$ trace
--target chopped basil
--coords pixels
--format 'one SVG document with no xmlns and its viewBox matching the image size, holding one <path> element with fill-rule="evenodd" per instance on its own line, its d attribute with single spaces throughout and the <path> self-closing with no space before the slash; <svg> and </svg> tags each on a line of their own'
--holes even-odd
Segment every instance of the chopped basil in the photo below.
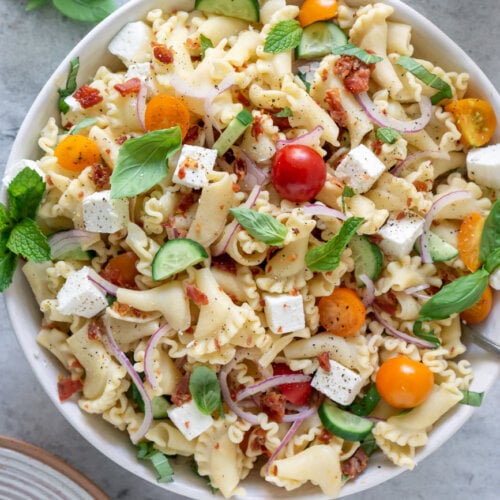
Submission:
<svg viewBox="0 0 500 500">
<path fill-rule="evenodd" d="M 139 449 L 136 456 L 142 460 L 149 460 L 153 465 L 158 475 L 157 482 L 164 483 L 169 483 L 173 481 L 174 472 L 170 464 L 166 455 L 154 448 L 152 443 L 145 443 L 143 442 L 138 444 Z"/>
<path fill-rule="evenodd" d="M 197 366 L 191 375 L 189 381 L 189 388 L 191 395 L 197 406 L 200 412 L 206 415 L 211 415 L 217 408 L 223 414 L 221 391 L 219 382 L 216 374 L 210 368 L 203 366 Z"/>
<path fill-rule="evenodd" d="M 387 144 L 394 144 L 397 140 L 400 135 L 397 131 L 391 128 L 385 127 L 381 127 L 376 130 L 376 137 L 378 140 Z"/>
<path fill-rule="evenodd" d="M 266 37 L 264 47 L 264 52 L 276 54 L 279 53 L 296 48 L 300 42 L 303 30 L 300 24 L 297 20 L 293 19 L 294 20 L 287 20 L 281 21 L 274 25 Z"/>
<path fill-rule="evenodd" d="M 364 450 L 368 456 L 371 456 L 373 453 L 378 447 L 375 438 L 371 432 L 370 434 L 361 441 L 361 446 Z"/>
<path fill-rule="evenodd" d="M 462 404 L 477 407 L 481 406 L 484 396 L 484 392 L 476 392 L 468 390 L 462 390 L 460 391 L 463 395 L 463 399 L 459 401 Z"/>
<path fill-rule="evenodd" d="M 345 198 L 349 198 L 354 196 L 355 192 L 350 186 L 346 185 L 345 185 L 342 192 L 341 199 L 342 206 L 342 210 L 345 214 L 346 210 L 345 203 Z"/>
<path fill-rule="evenodd" d="M 479 260 L 481 264 L 487 260 L 493 252 L 500 248 L 500 201 L 496 201 L 491 209 L 483 227 L 479 251 Z M 488 268 L 492 267 L 491 261 Z"/>
<path fill-rule="evenodd" d="M 80 121 L 71 129 L 70 134 L 71 135 L 75 135 L 79 133 L 80 131 L 97 123 L 97 119 L 93 117 L 86 117 Z"/>
<path fill-rule="evenodd" d="M 500 247 L 493 252 L 487 256 L 486 261 L 484 265 L 484 268 L 490 273 L 491 273 L 497 269 L 500 265 Z"/>
<path fill-rule="evenodd" d="M 202 34 L 200 34 L 200 43 L 202 56 L 202 60 L 205 56 L 206 50 L 210 48 L 213 48 L 213 44 L 211 40 Z"/>
<path fill-rule="evenodd" d="M 381 398 L 378 392 L 375 384 L 372 384 L 366 393 L 360 401 L 353 403 L 350 407 L 350 411 L 356 415 L 361 416 L 368 416 L 375 408 Z"/>
<path fill-rule="evenodd" d="M 70 60 L 70 71 L 66 83 L 66 88 L 58 88 L 59 97 L 58 104 L 59 110 L 63 113 L 67 113 L 69 110 L 69 105 L 65 102 L 65 98 L 69 96 L 75 92 L 77 88 L 77 76 L 80 64 L 79 57 L 76 57 Z"/>
<path fill-rule="evenodd" d="M 379 62 L 383 60 L 383 58 L 369 53 L 362 49 L 352 44 L 349 43 L 342 46 L 333 48 L 331 52 L 335 55 L 348 55 L 353 56 L 357 58 L 366 64 L 373 64 Z"/>
<path fill-rule="evenodd" d="M 278 118 L 282 118 L 294 116 L 292 110 L 288 107 L 284 107 L 284 108 L 277 112 L 272 115 Z"/>
<path fill-rule="evenodd" d="M 427 70 L 423 65 L 419 63 L 414 59 L 408 56 L 401 56 L 394 62 L 397 64 L 405 68 L 425 84 L 439 91 L 431 97 L 432 104 L 436 105 L 443 99 L 448 98 L 452 98 L 453 95 L 451 86 L 436 75 Z"/>
<path fill-rule="evenodd" d="M 428 321 L 432 318 L 420 318 L 413 324 L 413 331 L 414 335 L 420 338 L 429 342 L 433 343 L 436 347 L 440 345 L 441 341 L 435 334 L 433 329 L 424 331 L 422 327 L 424 321 Z"/>
<path fill-rule="evenodd" d="M 306 74 L 302 72 L 298 71 L 297 75 L 304 85 L 307 92 L 309 93 L 311 88 L 311 83 L 307 81 Z"/>
<path fill-rule="evenodd" d="M 288 228 L 269 214 L 257 212 L 251 209 L 243 208 L 233 208 L 229 210 L 239 223 L 250 235 L 266 244 L 275 246 L 283 244 L 288 232 Z"/>
</svg>

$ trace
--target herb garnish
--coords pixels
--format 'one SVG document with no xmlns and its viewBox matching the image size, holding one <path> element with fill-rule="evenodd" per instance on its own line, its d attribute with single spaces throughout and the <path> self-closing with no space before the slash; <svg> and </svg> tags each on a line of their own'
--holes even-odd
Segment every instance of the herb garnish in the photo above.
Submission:
<svg viewBox="0 0 500 500">
<path fill-rule="evenodd" d="M 117 6 L 114 0 L 52 0 L 52 5 L 64 15 L 74 20 L 92 23 L 96 23 L 102 20 L 115 10 Z M 30 11 L 42 6 L 48 2 L 48 0 L 30 0 L 26 6 L 25 11 Z"/>
<path fill-rule="evenodd" d="M 294 19 L 292 20 L 286 20 L 276 23 L 272 28 L 265 39 L 264 52 L 276 54 L 279 53 L 296 48 L 299 45 L 303 31 L 299 21 Z"/>
<path fill-rule="evenodd" d="M 207 37 L 202 34 L 200 34 L 200 43 L 202 60 L 205 56 L 206 50 L 210 48 L 213 48 L 213 44 L 211 40 Z"/>
<path fill-rule="evenodd" d="M 65 102 L 65 98 L 71 95 L 76 91 L 77 87 L 77 76 L 80 64 L 79 57 L 76 57 L 70 60 L 70 71 L 66 83 L 66 88 L 58 88 L 59 97 L 58 104 L 59 110 L 63 113 L 67 113 L 69 110 L 69 105 Z"/>
<path fill-rule="evenodd" d="M 394 144 L 397 140 L 400 135 L 397 131 L 391 128 L 385 127 L 381 127 L 376 130 L 375 134 L 377 139 L 382 142 L 388 144 Z"/>
<path fill-rule="evenodd" d="M 258 240 L 267 244 L 275 246 L 283 244 L 288 232 L 288 228 L 269 214 L 257 212 L 251 209 L 241 208 L 233 208 L 229 210 L 242 227 L 252 236 Z"/>
<path fill-rule="evenodd" d="M 379 402 L 381 398 L 379 394 L 375 384 L 372 384 L 361 400 L 353 403 L 350 407 L 349 410 L 356 415 L 361 416 L 368 416 L 374 410 L 376 406 Z"/>
<path fill-rule="evenodd" d="M 351 186 L 345 185 L 342 192 L 341 198 L 342 210 L 344 214 L 346 212 L 345 199 L 345 198 L 349 198 L 354 196 L 355 195 L 355 191 L 350 187 Z"/>
<path fill-rule="evenodd" d="M 342 46 L 333 48 L 331 53 L 335 55 L 348 55 L 353 56 L 357 58 L 366 64 L 373 64 L 382 61 L 383 59 L 382 57 L 371 54 L 360 48 L 350 43 L 349 43 Z"/>
<path fill-rule="evenodd" d="M 210 415 L 218 408 L 220 413 L 223 417 L 224 413 L 222 404 L 221 389 L 217 376 L 212 370 L 204 366 L 197 366 L 191 375 L 189 381 L 189 390 L 194 401 L 200 412 L 206 415 Z"/>
<path fill-rule="evenodd" d="M 94 117 L 86 117 L 80 121 L 75 125 L 74 126 L 69 133 L 71 135 L 76 135 L 81 131 L 84 129 L 89 127 L 97 123 L 97 119 Z"/>
<path fill-rule="evenodd" d="M 152 443 L 142 442 L 138 444 L 139 449 L 136 456 L 142 460 L 147 460 L 151 461 L 158 475 L 157 482 L 164 483 L 168 483 L 173 482 L 174 471 L 170 464 L 166 455 L 154 448 Z"/>
<path fill-rule="evenodd" d="M 460 390 L 464 398 L 459 401 L 461 404 L 465 404 L 471 406 L 477 407 L 481 406 L 484 396 L 484 392 L 478 392 L 467 390 Z"/>
</svg>

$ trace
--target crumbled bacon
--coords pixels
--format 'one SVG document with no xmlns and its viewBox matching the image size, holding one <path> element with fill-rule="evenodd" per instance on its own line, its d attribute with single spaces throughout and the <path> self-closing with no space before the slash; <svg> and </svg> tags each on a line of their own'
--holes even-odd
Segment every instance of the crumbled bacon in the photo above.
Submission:
<svg viewBox="0 0 500 500">
<path fill-rule="evenodd" d="M 348 124 L 348 114 L 343 105 L 340 98 L 340 89 L 336 88 L 326 90 L 325 102 L 329 107 L 331 116 L 334 121 L 339 127 L 346 128 Z"/>
<path fill-rule="evenodd" d="M 74 380 L 69 376 L 60 380 L 59 380 L 57 384 L 59 400 L 63 402 L 67 400 L 77 392 L 81 391 L 83 387 L 82 381 L 78 380 Z"/>
<path fill-rule="evenodd" d="M 230 256 L 226 254 L 219 255 L 221 256 L 212 257 L 212 266 L 222 271 L 225 271 L 233 274 L 237 274 L 237 268 L 236 263 Z"/>
<path fill-rule="evenodd" d="M 369 81 L 373 65 L 367 65 L 359 59 L 353 56 L 346 55 L 342 55 L 335 63 L 333 68 L 334 74 L 343 80 L 345 88 L 351 93 L 356 94 L 367 91 L 369 87 Z"/>
<path fill-rule="evenodd" d="M 110 179 L 112 172 L 109 167 L 99 163 L 95 163 L 91 168 L 90 177 L 92 181 L 96 186 L 97 188 L 102 190 L 110 188 Z"/>
<path fill-rule="evenodd" d="M 189 299 L 199 306 L 204 305 L 208 305 L 209 301 L 207 295 L 200 290 L 194 285 L 190 283 L 185 283 L 186 292 Z"/>
<path fill-rule="evenodd" d="M 238 89 L 236 93 L 236 97 L 237 101 L 243 105 L 243 106 L 248 107 L 251 103 L 249 99 L 242 91 Z"/>
<path fill-rule="evenodd" d="M 427 192 L 429 189 L 427 183 L 426 183 L 423 181 L 415 180 L 413 183 L 413 184 L 418 192 Z"/>
<path fill-rule="evenodd" d="M 245 178 L 247 169 L 245 162 L 242 158 L 236 158 L 233 164 L 233 170 L 237 177 L 239 182 Z"/>
<path fill-rule="evenodd" d="M 382 151 L 383 142 L 379 140 L 375 140 L 370 144 L 371 148 L 375 155 L 380 155 Z"/>
<path fill-rule="evenodd" d="M 326 429 L 322 429 L 321 433 L 317 436 L 317 440 L 322 443 L 327 444 L 329 444 L 332 438 L 333 438 L 333 434 L 332 434 Z"/>
<path fill-rule="evenodd" d="M 167 64 L 171 64 L 174 60 L 174 53 L 173 49 L 161 44 L 153 43 L 153 54 L 156 59 L 161 62 Z"/>
<path fill-rule="evenodd" d="M 141 79 L 135 77 L 128 80 L 121 84 L 114 85 L 114 88 L 124 97 L 130 94 L 138 93 L 141 87 Z"/>
<path fill-rule="evenodd" d="M 176 207 L 175 211 L 179 214 L 183 214 L 195 203 L 195 199 L 193 194 L 190 191 L 189 193 L 185 193 L 182 195 L 180 200 Z"/>
<path fill-rule="evenodd" d="M 254 121 L 252 127 L 251 133 L 253 138 L 257 141 L 258 141 L 259 135 L 263 135 L 264 131 L 262 124 L 262 115 L 258 115 L 254 117 Z"/>
<path fill-rule="evenodd" d="M 368 461 L 368 457 L 365 451 L 362 447 L 359 447 L 352 457 L 346 460 L 341 462 L 342 473 L 348 476 L 352 479 L 357 477 L 366 469 Z"/>
<path fill-rule="evenodd" d="M 266 447 L 266 431 L 259 427 L 247 431 L 244 439 L 240 446 L 240 448 L 244 454 L 248 454 L 250 451 L 250 456 L 254 456 L 257 454 L 268 454 L 268 451 Z"/>
<path fill-rule="evenodd" d="M 115 300 L 111 307 L 116 313 L 123 317 L 134 317 L 140 319 L 144 319 L 148 317 L 148 313 L 137 309 L 133 307 Z"/>
<path fill-rule="evenodd" d="M 88 329 L 88 338 L 91 340 L 99 340 L 105 335 L 104 331 L 104 327 L 102 323 L 99 319 L 92 319 L 89 324 Z"/>
<path fill-rule="evenodd" d="M 329 373 L 331 369 L 330 360 L 328 352 L 324 351 L 324 352 L 319 353 L 317 357 L 319 362 L 320 367 L 325 371 Z"/>
<path fill-rule="evenodd" d="M 184 138 L 184 143 L 186 144 L 190 144 L 194 142 L 198 139 L 200 132 L 200 126 L 198 125 L 192 125 L 188 130 L 185 137 Z"/>
<path fill-rule="evenodd" d="M 375 305 L 383 311 L 391 315 L 392 316 L 396 314 L 398 305 L 398 301 L 396 296 L 392 290 L 383 295 L 377 296 L 374 300 Z"/>
<path fill-rule="evenodd" d="M 281 130 L 285 130 L 290 128 L 291 127 L 289 119 L 289 117 L 285 116 L 275 116 L 281 111 L 283 111 L 281 109 L 277 109 L 272 111 L 271 117 L 273 121 L 274 126 L 276 126 Z"/>
<path fill-rule="evenodd" d="M 192 397 L 189 388 L 189 383 L 191 372 L 186 372 L 176 385 L 173 393 L 171 397 L 171 401 L 177 406 L 181 406 L 185 403 L 191 401 Z"/>
<path fill-rule="evenodd" d="M 280 424 L 282 420 L 285 413 L 286 397 L 282 394 L 278 392 L 274 391 L 269 391 L 269 392 L 261 396 L 260 403 L 262 411 L 268 415 L 269 419 Z"/>
<path fill-rule="evenodd" d="M 74 92 L 73 97 L 81 104 L 82 108 L 86 109 L 95 105 L 101 102 L 103 98 L 98 89 L 91 87 L 87 85 L 83 85 Z"/>
</svg>

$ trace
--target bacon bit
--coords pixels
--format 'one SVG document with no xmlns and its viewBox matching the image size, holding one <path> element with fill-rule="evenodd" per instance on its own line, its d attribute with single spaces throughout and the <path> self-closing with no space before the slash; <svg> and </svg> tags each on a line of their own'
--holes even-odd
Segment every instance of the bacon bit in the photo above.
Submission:
<svg viewBox="0 0 500 500">
<path fill-rule="evenodd" d="M 211 262 L 214 267 L 222 271 L 225 271 L 230 273 L 236 275 L 237 269 L 236 263 L 228 254 L 223 254 L 219 256 L 213 257 Z"/>
<path fill-rule="evenodd" d="M 73 127 L 74 123 L 69 121 L 63 125 L 63 128 L 67 130 L 68 130 Z"/>
<path fill-rule="evenodd" d="M 171 64 L 174 60 L 174 53 L 173 49 L 161 44 L 156 43 L 152 43 L 153 49 L 153 54 L 156 59 L 161 62 L 165 64 Z"/>
<path fill-rule="evenodd" d="M 282 108 L 277 109 L 273 110 L 272 111 L 271 117 L 273 121 L 273 125 L 278 127 L 281 130 L 283 130 L 291 128 L 289 117 L 282 116 L 282 117 L 275 115 L 278 114 L 281 110 L 282 112 Z"/>
<path fill-rule="evenodd" d="M 178 214 L 184 214 L 195 202 L 195 198 L 192 192 L 188 193 L 184 193 L 181 198 L 177 206 L 176 205 L 175 213 Z"/>
<path fill-rule="evenodd" d="M 177 406 L 181 406 L 185 403 L 189 402 L 192 398 L 191 394 L 189 390 L 189 382 L 191 374 L 190 372 L 186 372 L 183 376 L 177 383 L 171 397 L 171 401 Z"/>
<path fill-rule="evenodd" d="M 83 199 L 83 198 L 85 195 L 86 194 L 82 191 L 81 190 L 78 194 L 78 198 Z"/>
<path fill-rule="evenodd" d="M 129 138 L 125 135 L 121 135 L 123 136 L 120 136 L 115 139 L 115 143 L 119 145 L 121 145 Z"/>
<path fill-rule="evenodd" d="M 200 132 L 200 127 L 197 125 L 192 125 L 188 130 L 185 137 L 184 138 L 184 143 L 190 144 L 190 143 L 194 142 L 198 139 Z"/>
<path fill-rule="evenodd" d="M 244 161 L 240 158 L 236 158 L 233 163 L 233 171 L 236 175 L 239 182 L 245 178 L 246 174 L 246 166 Z"/>
<path fill-rule="evenodd" d="M 328 78 L 328 71 L 326 68 L 321 71 L 321 79 L 322 81 L 326 81 Z"/>
<path fill-rule="evenodd" d="M 374 66 L 373 64 L 369 65 L 366 64 L 354 56 L 342 55 L 335 63 L 333 68 L 334 74 L 343 80 L 345 88 L 353 94 L 358 94 L 367 91 L 369 87 L 369 79 Z"/>
<path fill-rule="evenodd" d="M 342 473 L 348 476 L 353 479 L 359 476 L 366 468 L 368 461 L 368 457 L 364 449 L 360 446 L 354 454 L 348 459 L 342 462 L 341 463 L 341 467 Z"/>
<path fill-rule="evenodd" d="M 88 338 L 91 340 L 100 340 L 104 335 L 104 327 L 100 319 L 92 319 L 89 324 L 88 329 Z"/>
<path fill-rule="evenodd" d="M 383 236 L 382 236 L 378 234 L 373 234 L 368 236 L 368 238 L 370 242 L 377 244 L 383 241 Z"/>
<path fill-rule="evenodd" d="M 331 369 L 330 360 L 328 352 L 324 351 L 324 352 L 319 353 L 317 357 L 319 362 L 320 367 L 325 371 L 325 372 L 330 373 Z"/>
<path fill-rule="evenodd" d="M 264 131 L 262 124 L 262 115 L 258 115 L 254 117 L 254 121 L 252 127 L 251 133 L 253 138 L 257 141 L 258 141 L 259 135 L 263 135 Z"/>
<path fill-rule="evenodd" d="M 238 89 L 236 93 L 236 100 L 243 105 L 243 106 L 248 107 L 251 103 L 249 99 L 242 91 Z"/>
<path fill-rule="evenodd" d="M 192 326 L 190 326 L 182 332 L 185 334 L 193 334 L 194 332 L 194 327 Z"/>
<path fill-rule="evenodd" d="M 399 212 L 396 216 L 396 220 L 399 220 L 397 221 L 404 219 L 406 215 L 404 211 Z"/>
<path fill-rule="evenodd" d="M 220 344 L 217 338 L 214 339 L 214 344 L 217 352 L 220 352 L 221 349 Z"/>
<path fill-rule="evenodd" d="M 185 285 L 186 291 L 188 298 L 194 302 L 195 304 L 200 306 L 204 305 L 208 305 L 209 301 L 207 295 L 200 291 L 196 286 L 191 283 L 186 282 Z"/>
<path fill-rule="evenodd" d="M 412 204 L 413 200 L 410 196 L 409 198 L 407 198 L 406 204 L 408 208 L 410 208 Z"/>
<path fill-rule="evenodd" d="M 412 183 L 418 192 L 427 192 L 428 190 L 428 184 L 423 181 L 422 181 L 417 180 Z"/>
<path fill-rule="evenodd" d="M 392 290 L 383 295 L 377 296 L 374 300 L 374 302 L 378 308 L 392 316 L 396 314 L 398 305 L 397 297 Z"/>
<path fill-rule="evenodd" d="M 346 128 L 348 125 L 348 114 L 343 105 L 341 101 L 339 88 L 326 89 L 325 103 L 329 106 L 330 110 L 330 114 L 332 118 L 337 125 L 342 128 Z"/>
<path fill-rule="evenodd" d="M 184 425 L 186 428 L 187 429 L 189 429 L 190 425 L 190 421 L 186 421 L 185 420 Z"/>
<path fill-rule="evenodd" d="M 112 173 L 111 169 L 107 166 L 103 165 L 99 163 L 95 163 L 92 167 L 89 176 L 92 181 L 96 186 L 97 188 L 102 190 L 110 188 L 110 178 Z"/>
<path fill-rule="evenodd" d="M 333 438 L 333 434 L 330 433 L 327 429 L 323 429 L 319 435 L 317 436 L 317 440 L 325 444 L 329 444 L 332 438 Z"/>
<path fill-rule="evenodd" d="M 300 295 L 300 293 L 297 289 L 293 288 L 290 292 L 290 293 L 292 296 L 296 296 Z"/>
<path fill-rule="evenodd" d="M 68 377 L 61 379 L 57 382 L 58 395 L 61 402 L 63 402 L 67 400 L 73 396 L 73 394 L 82 390 L 83 386 L 82 382 L 79 380 L 73 380 L 70 375 Z"/>
<path fill-rule="evenodd" d="M 80 362 L 76 359 L 69 365 L 70 370 L 71 369 L 77 369 L 82 368 L 82 366 Z"/>
<path fill-rule="evenodd" d="M 111 307 L 116 313 L 123 317 L 134 317 L 140 319 L 144 319 L 148 317 L 148 313 L 137 309 L 133 307 L 115 300 Z"/>
<path fill-rule="evenodd" d="M 275 391 L 271 391 L 261 396 L 260 402 L 261 410 L 268 415 L 269 419 L 277 423 L 281 423 L 282 420 L 285 413 L 286 397 L 282 394 Z"/>
<path fill-rule="evenodd" d="M 266 443 L 266 431 L 260 427 L 254 429 L 251 433 L 250 450 L 254 452 L 259 452 L 267 455 L 268 451 L 265 445 Z"/>
<path fill-rule="evenodd" d="M 241 187 L 238 184 L 234 183 L 232 185 L 232 191 L 235 193 L 237 193 L 241 191 Z"/>
<path fill-rule="evenodd" d="M 45 179 L 47 184 L 50 186 L 53 186 L 54 184 L 54 183 L 50 175 L 46 175 Z"/>
<path fill-rule="evenodd" d="M 219 450 L 220 449 L 220 445 L 218 441 L 214 446 L 214 447 L 215 450 Z"/>
<path fill-rule="evenodd" d="M 100 103 L 103 99 L 98 89 L 93 88 L 87 85 L 83 85 L 74 92 L 73 97 L 81 104 L 82 108 L 86 109 Z"/>
<path fill-rule="evenodd" d="M 138 93 L 141 87 L 141 79 L 135 77 L 128 80 L 121 84 L 114 85 L 114 87 L 121 95 L 123 97 L 130 94 Z"/>
<path fill-rule="evenodd" d="M 371 145 L 370 145 L 375 155 L 380 155 L 382 151 L 383 142 L 378 140 L 374 140 L 376 141 L 372 141 Z"/>
</svg>

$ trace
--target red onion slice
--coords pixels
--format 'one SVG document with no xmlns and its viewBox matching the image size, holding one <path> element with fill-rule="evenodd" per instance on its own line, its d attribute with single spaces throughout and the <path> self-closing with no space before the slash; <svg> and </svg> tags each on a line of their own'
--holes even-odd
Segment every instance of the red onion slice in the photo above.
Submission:
<svg viewBox="0 0 500 500">
<path fill-rule="evenodd" d="M 144 403 L 144 416 L 143 421 L 139 428 L 130 437 L 134 444 L 141 440 L 149 430 L 153 419 L 152 404 L 151 400 L 139 375 L 134 369 L 126 354 L 119 348 L 114 339 L 110 327 L 108 318 L 104 317 L 103 321 L 106 331 L 106 335 L 103 339 L 108 349 L 120 364 L 124 367 L 140 394 Z"/>
<path fill-rule="evenodd" d="M 61 231 L 51 235 L 48 239 L 48 243 L 51 249 L 51 258 L 56 259 L 73 250 L 78 249 L 82 249 L 91 245 L 101 238 L 97 233 L 74 229 L 73 230 Z"/>
<path fill-rule="evenodd" d="M 472 193 L 467 190 L 458 190 L 456 191 L 452 191 L 445 194 L 438 199 L 434 201 L 426 215 L 424 220 L 423 231 L 419 239 L 419 247 L 421 259 L 423 263 L 431 263 L 432 259 L 430 252 L 428 241 L 429 240 L 430 228 L 434 219 L 441 210 L 449 205 L 468 198 L 472 197 Z"/>
<path fill-rule="evenodd" d="M 432 113 L 432 104 L 430 99 L 426 96 L 421 96 L 420 104 L 421 116 L 417 119 L 410 121 L 405 121 L 399 120 L 380 110 L 376 103 L 372 101 L 367 92 L 363 92 L 356 95 L 357 100 L 371 120 L 380 127 L 386 127 L 391 128 L 401 133 L 414 133 L 424 129 L 431 119 Z"/>
<path fill-rule="evenodd" d="M 411 287 L 408 288 L 404 290 L 404 293 L 410 295 L 414 295 L 417 293 L 430 287 L 430 285 L 426 283 L 423 284 Z"/>
<path fill-rule="evenodd" d="M 281 375 L 272 376 L 257 383 L 246 387 L 237 394 L 236 401 L 240 401 L 248 397 L 258 393 L 283 384 L 289 384 L 309 382 L 312 378 L 308 375 L 300 374 L 287 374 Z"/>
<path fill-rule="evenodd" d="M 233 86 L 235 82 L 235 77 L 234 73 L 229 73 L 223 80 L 217 84 L 211 89 L 210 93 L 205 96 L 204 107 L 205 115 L 210 117 L 213 111 L 212 109 L 212 105 L 215 98 Z"/>
<path fill-rule="evenodd" d="M 116 297 L 117 293 L 119 287 L 115 285 L 109 281 L 100 276 L 99 274 L 92 270 L 92 272 L 89 272 L 88 277 L 89 280 L 100 288 L 106 293 Z"/>
<path fill-rule="evenodd" d="M 438 159 L 449 160 L 450 156 L 448 155 L 450 154 L 443 151 L 435 150 L 428 150 L 424 151 L 419 151 L 415 153 L 408 155 L 405 159 L 400 162 L 390 171 L 393 175 L 398 176 L 403 169 L 407 166 L 411 164 L 424 158 Z"/>
<path fill-rule="evenodd" d="M 154 352 L 159 342 L 170 328 L 171 327 L 167 323 L 163 325 L 150 337 L 146 346 L 144 357 L 144 371 L 146 380 L 150 385 L 153 390 L 156 390 L 158 386 L 157 378 L 154 372 L 153 360 Z"/>
<path fill-rule="evenodd" d="M 317 144 L 323 132 L 324 128 L 320 125 L 318 125 L 312 130 L 306 133 L 296 137 L 292 139 L 285 140 L 281 140 L 277 141 L 276 146 L 278 150 L 282 148 L 287 145 L 295 144 L 299 144 L 308 146 L 312 146 Z"/>
<path fill-rule="evenodd" d="M 343 213 L 338 210 L 334 209 L 322 204 L 318 203 L 314 203 L 312 204 L 308 204 L 302 207 L 304 214 L 310 216 L 323 216 L 337 218 L 341 220 L 346 220 L 347 216 Z"/>
<path fill-rule="evenodd" d="M 363 297 L 362 301 L 365 307 L 368 307 L 372 305 L 375 298 L 375 288 L 373 280 L 365 274 L 360 274 L 359 278 L 365 285 L 365 293 Z"/>
<path fill-rule="evenodd" d="M 138 120 L 141 128 L 143 132 L 146 132 L 145 119 L 146 104 L 148 92 L 147 86 L 142 80 L 141 83 L 138 94 L 136 100 L 136 111 Z"/>
<path fill-rule="evenodd" d="M 267 183 L 269 176 L 266 172 L 257 166 L 256 164 L 243 149 L 234 145 L 231 148 L 237 159 L 241 159 L 245 165 L 245 176 L 240 183 L 241 188 L 246 191 L 251 191 L 256 184 L 262 186 Z"/>
</svg>

